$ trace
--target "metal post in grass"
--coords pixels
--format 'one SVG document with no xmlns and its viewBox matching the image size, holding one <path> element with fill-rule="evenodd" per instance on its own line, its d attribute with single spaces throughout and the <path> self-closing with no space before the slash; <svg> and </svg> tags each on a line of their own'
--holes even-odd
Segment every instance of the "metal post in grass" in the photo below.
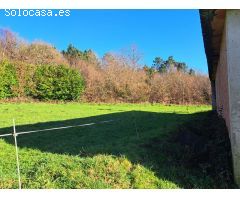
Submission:
<svg viewBox="0 0 240 200">
<path fill-rule="evenodd" d="M 137 127 L 136 116 L 135 118 L 135 113 L 133 113 L 132 117 L 133 115 L 133 120 L 135 128 L 135 130 L 138 140 L 140 137 L 139 132 Z"/>
<path fill-rule="evenodd" d="M 13 118 L 13 134 L 15 145 L 16 159 L 17 166 L 18 180 L 19 189 L 21 189 L 21 183 L 20 170 L 20 166 L 18 153 L 17 138 L 17 134 L 15 125 L 15 121 Z"/>
</svg>

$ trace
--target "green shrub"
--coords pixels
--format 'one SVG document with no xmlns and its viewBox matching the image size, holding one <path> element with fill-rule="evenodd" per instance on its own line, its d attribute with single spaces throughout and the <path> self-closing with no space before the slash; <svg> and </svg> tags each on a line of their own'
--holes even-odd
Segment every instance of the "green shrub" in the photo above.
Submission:
<svg viewBox="0 0 240 200">
<path fill-rule="evenodd" d="M 12 97 L 16 96 L 16 93 L 14 92 L 14 88 L 17 84 L 18 83 L 16 73 L 16 69 L 14 65 L 6 61 L 2 61 L 1 63 L 0 61 L 0 99 Z"/>
<path fill-rule="evenodd" d="M 78 99 L 81 95 L 84 89 L 84 81 L 81 75 L 78 71 L 69 68 L 62 65 L 56 66 L 47 65 L 38 66 L 32 78 L 33 85 L 29 91 L 30 95 L 34 97 L 35 98 L 42 100 L 74 100 Z"/>
</svg>

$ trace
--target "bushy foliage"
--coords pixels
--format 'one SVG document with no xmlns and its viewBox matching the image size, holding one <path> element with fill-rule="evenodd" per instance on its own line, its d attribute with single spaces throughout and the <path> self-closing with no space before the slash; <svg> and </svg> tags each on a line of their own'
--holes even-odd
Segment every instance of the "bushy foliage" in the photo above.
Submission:
<svg viewBox="0 0 240 200">
<path fill-rule="evenodd" d="M 12 97 L 16 95 L 16 93 L 14 90 L 14 88 L 17 84 L 18 83 L 16 75 L 16 70 L 14 65 L 6 61 L 2 61 L 1 63 L 0 61 L 0 99 Z"/>
<path fill-rule="evenodd" d="M 205 76 L 198 75 L 194 76 L 185 73 L 179 72 L 174 73 L 156 74 L 152 80 L 150 80 L 150 86 L 151 90 L 150 94 L 149 101 L 152 102 L 171 104 L 209 104 L 211 99 L 210 92 L 210 86 L 209 79 Z"/>
<path fill-rule="evenodd" d="M 57 66 L 57 65 L 53 66 L 49 65 L 42 65 L 38 67 L 37 68 L 32 78 L 33 85 L 29 90 L 30 95 L 34 97 L 35 98 L 45 100 L 75 100 L 79 98 L 82 93 L 84 89 L 84 81 L 80 73 L 73 69 L 66 67 L 62 65 Z"/>
<path fill-rule="evenodd" d="M 142 70 L 132 68 L 126 65 L 119 59 L 113 57 L 108 59 L 109 60 L 104 60 L 104 64 L 100 69 L 99 67 L 82 62 L 78 64 L 79 69 L 86 78 L 86 90 L 83 97 L 88 102 L 128 102 L 132 103 L 137 102 L 148 102 L 148 96 L 149 88 L 146 82 L 146 76 L 144 71 Z"/>
<path fill-rule="evenodd" d="M 67 64 L 67 62 L 63 55 L 52 45 L 44 42 L 38 41 L 36 41 L 32 43 L 28 43 L 26 42 L 22 39 L 17 36 L 17 34 L 5 29 L 0 29 L 0 60 L 3 59 L 7 59 L 11 61 L 12 62 L 23 62 L 29 64 L 39 65 L 46 64 Z"/>
<path fill-rule="evenodd" d="M 123 102 L 138 103 L 145 102 L 171 104 L 209 104 L 211 99 L 210 84 L 208 77 L 201 75 L 191 75 L 188 73 L 178 71 L 166 73 L 158 73 L 153 67 L 151 70 L 146 70 L 146 68 L 140 69 L 133 68 L 127 65 L 124 65 L 124 61 L 112 55 L 108 55 L 104 60 L 101 68 L 98 68 L 85 62 L 78 62 L 78 68 L 84 76 L 86 80 L 86 89 L 83 98 L 88 102 Z"/>
<path fill-rule="evenodd" d="M 11 60 L 16 58 L 17 56 L 20 43 L 20 40 L 17 39 L 16 34 L 15 34 L 10 31 L 6 29 L 0 29 L 0 59 L 6 58 Z"/>
<path fill-rule="evenodd" d="M 81 73 L 86 83 L 86 87 L 81 99 L 88 102 L 116 102 L 139 103 L 145 102 L 171 104 L 209 104 L 211 99 L 210 82 L 208 77 L 197 73 L 185 63 L 181 61 L 175 60 L 173 56 L 170 56 L 165 60 L 160 57 L 156 57 L 151 66 L 143 65 L 142 58 L 142 54 L 138 52 L 136 45 L 117 53 L 106 53 L 104 57 L 100 59 L 96 56 L 92 50 L 81 50 L 70 44 L 65 51 L 59 52 L 53 45 L 40 42 L 26 43 L 15 34 L 10 31 L 0 29 L 0 60 L 7 59 L 16 66 L 16 72 L 19 86 L 14 89 L 18 96 L 24 98 L 32 97 L 46 100 L 51 99 L 72 100 L 77 99 L 76 90 L 82 91 L 81 87 L 67 88 L 70 83 L 72 78 L 67 76 L 68 72 L 64 73 L 66 79 L 57 77 L 59 73 L 55 73 L 55 69 L 49 69 L 53 66 L 58 65 L 70 66 L 70 68 L 76 70 Z M 48 71 L 37 72 L 39 65 L 49 65 Z M 57 86 L 48 86 L 56 83 L 52 80 L 58 79 L 61 83 L 57 90 L 53 89 Z M 46 76 L 46 80 L 34 79 L 38 72 L 39 76 Z M 35 82 L 39 80 L 40 86 Z M 52 76 L 46 74 L 52 72 Z M 69 94 L 71 90 L 75 94 Z M 11 94 L 6 97 L 12 97 Z"/>
<path fill-rule="evenodd" d="M 37 65 L 55 64 L 67 64 L 67 62 L 64 58 L 63 56 L 56 48 L 49 44 L 42 42 L 33 42 L 35 43 L 27 44 L 22 44 L 20 49 L 19 47 L 19 49 L 18 57 L 16 60 L 20 61 L 24 61 L 25 63 Z"/>
</svg>

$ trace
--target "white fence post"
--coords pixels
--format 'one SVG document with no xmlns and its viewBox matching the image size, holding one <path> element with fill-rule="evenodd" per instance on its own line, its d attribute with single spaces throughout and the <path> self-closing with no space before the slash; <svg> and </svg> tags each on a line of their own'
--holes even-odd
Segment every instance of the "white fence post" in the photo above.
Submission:
<svg viewBox="0 0 240 200">
<path fill-rule="evenodd" d="M 21 182 L 20 171 L 20 167 L 18 153 L 17 138 L 17 136 L 15 124 L 15 120 L 13 118 L 13 135 L 15 143 L 16 157 L 17 169 L 18 177 L 18 181 L 19 189 L 21 189 Z"/>
<path fill-rule="evenodd" d="M 18 153 L 17 138 L 18 135 L 27 134 L 31 133 L 51 131 L 63 129 L 67 129 L 76 127 L 93 126 L 91 125 L 102 124 L 107 123 L 115 121 L 119 121 L 117 120 L 111 120 L 96 122 L 94 122 L 86 124 L 73 125 L 61 127 L 50 128 L 46 129 L 36 130 L 20 132 L 17 133 L 16 130 L 15 120 L 13 118 L 13 133 L 4 134 L 0 134 L 0 138 L 3 137 L 7 137 L 12 135 L 14 137 L 15 147 L 16 159 L 17 169 L 18 181 L 19 189 L 21 189 L 21 184 L 20 167 L 19 157 Z M 138 135 L 138 133 L 136 123 L 135 122 L 136 131 Z M 139 135 L 138 136 L 139 138 Z"/>
</svg>

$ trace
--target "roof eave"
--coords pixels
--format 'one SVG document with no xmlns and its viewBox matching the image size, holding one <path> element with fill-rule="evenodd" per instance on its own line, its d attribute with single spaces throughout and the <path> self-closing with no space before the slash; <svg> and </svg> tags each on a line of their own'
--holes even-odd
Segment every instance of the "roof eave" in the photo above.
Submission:
<svg viewBox="0 0 240 200">
<path fill-rule="evenodd" d="M 214 9 L 210 10 L 199 10 L 201 22 L 202 32 L 205 50 L 208 65 L 209 77 L 211 80 L 215 80 L 216 71 L 220 54 L 221 43 L 225 20 L 225 14 L 226 10 L 219 10 Z"/>
</svg>

